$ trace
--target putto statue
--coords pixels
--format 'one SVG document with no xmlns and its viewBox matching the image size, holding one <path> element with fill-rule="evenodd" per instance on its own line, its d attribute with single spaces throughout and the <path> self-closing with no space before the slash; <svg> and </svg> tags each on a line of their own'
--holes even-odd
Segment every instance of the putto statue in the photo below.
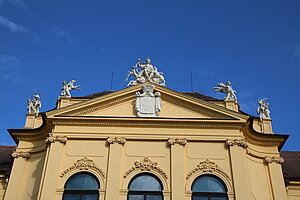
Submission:
<svg viewBox="0 0 300 200">
<path fill-rule="evenodd" d="M 136 65 L 132 67 L 132 69 L 129 73 L 126 79 L 127 82 L 131 76 L 135 76 L 133 77 L 137 80 L 132 80 L 126 85 L 128 86 L 132 86 L 149 81 L 150 82 L 155 83 L 159 85 L 166 86 L 166 82 L 163 76 L 163 74 L 162 72 L 158 72 L 158 69 L 151 64 L 151 62 L 150 58 L 147 58 L 146 62 L 140 63 L 140 59 L 138 59 Z"/>
<path fill-rule="evenodd" d="M 71 90 L 79 90 L 79 91 L 81 90 L 77 87 L 80 87 L 80 85 L 74 86 L 74 84 L 76 81 L 77 80 L 72 80 L 68 83 L 65 81 L 62 82 L 63 86 L 61 89 L 61 93 L 60 97 L 71 97 Z"/>
<path fill-rule="evenodd" d="M 40 99 L 40 95 L 39 94 L 35 94 L 31 97 L 34 97 L 34 99 L 27 99 L 27 109 L 29 114 L 36 114 L 36 116 L 39 112 L 39 108 L 41 108 L 41 101 L 38 99 Z"/>
<path fill-rule="evenodd" d="M 269 105 L 270 104 L 264 101 L 268 99 L 266 98 L 263 99 L 261 99 L 258 101 L 259 107 L 257 109 L 257 113 L 260 114 L 260 120 L 265 119 L 271 119 L 270 116 L 270 110 L 268 109 Z"/>
<path fill-rule="evenodd" d="M 218 83 L 218 87 L 214 87 L 214 92 L 218 92 L 225 93 L 226 95 L 224 99 L 227 100 L 237 100 L 237 98 L 235 94 L 236 92 L 232 87 L 230 81 L 228 81 L 227 80 L 226 85 L 223 83 Z"/>
</svg>

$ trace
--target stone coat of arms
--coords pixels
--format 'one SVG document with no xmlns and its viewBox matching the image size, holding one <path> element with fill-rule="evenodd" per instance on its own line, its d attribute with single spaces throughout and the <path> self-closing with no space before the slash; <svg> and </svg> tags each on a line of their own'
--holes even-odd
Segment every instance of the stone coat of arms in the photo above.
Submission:
<svg viewBox="0 0 300 200">
<path fill-rule="evenodd" d="M 161 109 L 161 97 L 160 99 L 161 94 L 159 92 L 155 92 L 154 94 L 154 90 L 155 86 L 153 85 L 143 85 L 142 88 L 143 93 L 137 92 L 136 93 L 136 101 L 135 108 L 138 116 L 141 117 L 156 117 L 160 111 Z"/>
</svg>

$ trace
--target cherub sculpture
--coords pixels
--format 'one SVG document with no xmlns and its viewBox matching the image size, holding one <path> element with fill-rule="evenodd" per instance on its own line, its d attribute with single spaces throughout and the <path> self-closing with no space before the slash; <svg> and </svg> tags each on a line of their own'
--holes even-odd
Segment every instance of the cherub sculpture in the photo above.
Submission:
<svg viewBox="0 0 300 200">
<path fill-rule="evenodd" d="M 146 62 L 140 63 L 140 59 L 138 59 L 136 65 L 132 67 L 132 69 L 129 73 L 125 81 L 128 81 L 131 76 L 135 76 L 133 77 L 137 80 L 132 80 L 126 85 L 128 86 L 132 86 L 140 84 L 148 81 L 154 83 L 164 86 L 166 85 L 166 82 L 163 76 L 163 74 L 162 72 L 158 72 L 157 68 L 152 65 L 151 62 L 150 58 L 148 58 L 147 57 Z"/>
<path fill-rule="evenodd" d="M 60 97 L 71 97 L 71 90 L 79 90 L 79 91 L 81 90 L 77 87 L 80 87 L 80 85 L 74 86 L 74 84 L 76 81 L 77 80 L 72 80 L 68 83 L 65 81 L 62 82 L 63 86 L 61 89 L 61 93 Z"/>
<path fill-rule="evenodd" d="M 41 101 L 38 99 L 40 99 L 40 95 L 39 94 L 35 94 L 31 97 L 34 97 L 34 99 L 27 99 L 27 109 L 29 114 L 36 114 L 36 116 L 39 112 L 39 108 L 41 108 Z"/>
<path fill-rule="evenodd" d="M 268 99 L 266 98 L 262 99 L 261 98 L 258 102 L 259 106 L 257 109 L 257 113 L 260 114 L 260 120 L 265 119 L 271 119 L 270 116 L 270 110 L 268 109 L 269 105 L 270 104 L 265 101 L 266 100 Z"/>
<path fill-rule="evenodd" d="M 218 83 L 218 87 L 214 87 L 214 92 L 218 92 L 225 93 L 226 95 L 224 99 L 227 100 L 237 100 L 237 98 L 235 94 L 236 92 L 232 87 L 230 81 L 228 81 L 227 80 L 226 85 L 223 83 Z"/>
</svg>

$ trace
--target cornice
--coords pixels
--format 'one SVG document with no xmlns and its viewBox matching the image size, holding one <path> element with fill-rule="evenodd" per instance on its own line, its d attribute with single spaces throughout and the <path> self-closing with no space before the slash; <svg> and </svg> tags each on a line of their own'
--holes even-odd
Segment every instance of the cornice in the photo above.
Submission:
<svg viewBox="0 0 300 200">
<path fill-rule="evenodd" d="M 208 120 L 186 119 L 175 118 L 171 119 L 147 118 L 92 118 L 84 117 L 80 118 L 70 117 L 66 117 L 60 116 L 59 118 L 53 119 L 52 123 L 57 126 L 82 126 L 99 127 L 103 126 L 122 127 L 142 127 L 165 128 L 205 128 L 212 129 L 210 128 L 217 129 L 243 129 L 244 123 L 237 121 L 231 121 L 213 120 L 208 122 Z"/>
</svg>

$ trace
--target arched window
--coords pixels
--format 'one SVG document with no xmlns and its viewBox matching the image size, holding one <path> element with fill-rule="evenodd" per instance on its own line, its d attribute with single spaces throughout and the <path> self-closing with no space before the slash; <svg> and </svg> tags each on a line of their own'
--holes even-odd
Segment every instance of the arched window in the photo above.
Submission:
<svg viewBox="0 0 300 200">
<path fill-rule="evenodd" d="M 89 173 L 79 173 L 70 177 L 66 183 L 64 189 L 63 200 L 98 200 L 99 198 L 99 191 L 98 193 L 99 187 L 99 183 L 96 177 L 93 175 Z"/>
<path fill-rule="evenodd" d="M 195 180 L 192 185 L 192 200 L 227 200 L 227 189 L 223 181 L 216 177 L 211 175 L 202 175 Z"/>
<path fill-rule="evenodd" d="M 163 200 L 163 196 L 162 191 L 163 188 L 161 183 L 159 179 L 153 175 L 151 174 L 139 174 L 132 179 L 129 185 L 128 200 Z"/>
</svg>

